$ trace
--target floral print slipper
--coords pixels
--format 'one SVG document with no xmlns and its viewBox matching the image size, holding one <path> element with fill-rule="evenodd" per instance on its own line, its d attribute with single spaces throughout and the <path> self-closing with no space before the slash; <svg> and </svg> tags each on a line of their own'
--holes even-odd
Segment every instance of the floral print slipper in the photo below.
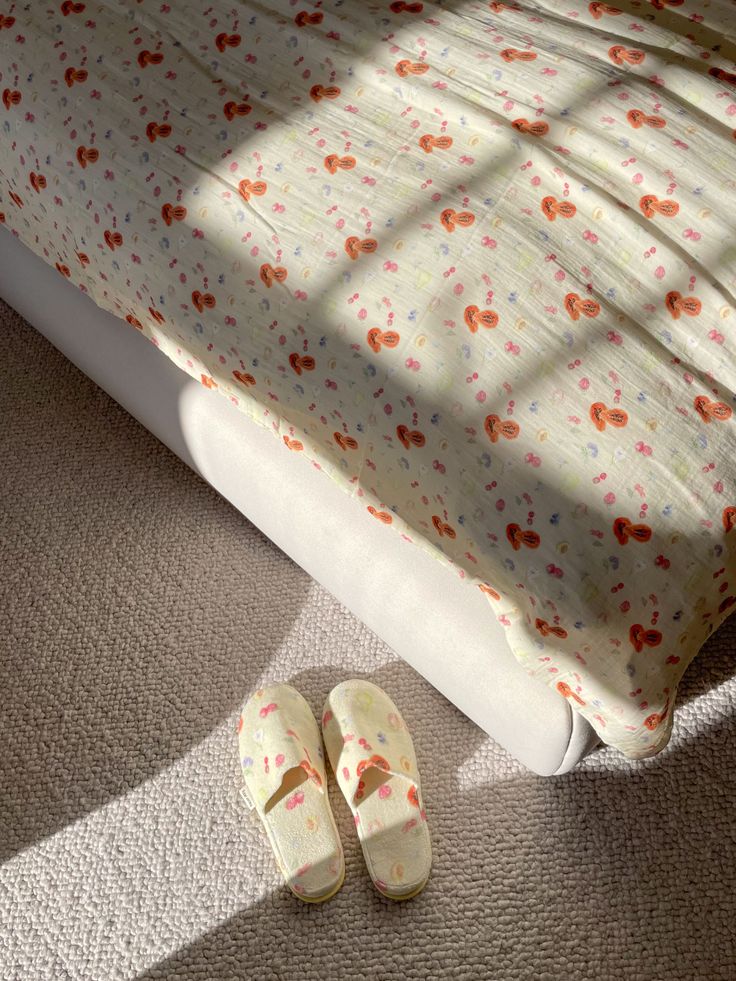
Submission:
<svg viewBox="0 0 736 981">
<path fill-rule="evenodd" d="M 243 795 L 249 805 L 255 809 L 265 829 L 279 867 L 289 888 L 299 898 L 308 902 L 321 902 L 333 896 L 341 887 L 344 877 L 344 856 L 327 795 L 324 756 L 318 725 L 307 703 L 300 693 L 287 684 L 276 684 L 257 691 L 249 698 L 242 712 L 238 725 L 240 757 L 245 786 Z"/>
<path fill-rule="evenodd" d="M 361 680 L 349 680 L 337 685 L 327 697 L 322 718 L 322 731 L 329 759 L 339 785 L 352 811 L 367 867 L 374 884 L 383 895 L 394 900 L 410 899 L 421 891 L 429 878 L 432 860 L 430 838 L 420 792 L 419 774 L 412 740 L 397 707 L 384 691 L 372 683 Z"/>
</svg>

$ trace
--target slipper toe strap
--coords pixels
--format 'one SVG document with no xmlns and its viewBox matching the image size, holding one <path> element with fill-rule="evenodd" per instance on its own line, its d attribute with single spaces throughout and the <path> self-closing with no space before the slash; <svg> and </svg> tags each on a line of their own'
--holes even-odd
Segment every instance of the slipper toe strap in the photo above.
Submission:
<svg viewBox="0 0 736 981">
<path fill-rule="evenodd" d="M 417 765 L 412 741 L 401 720 L 397 716 L 394 728 L 377 729 L 373 726 L 355 724 L 356 720 L 346 719 L 338 720 L 329 710 L 323 717 L 323 734 L 329 757 L 339 786 L 352 809 L 359 805 L 364 795 L 366 771 L 372 767 L 399 778 L 405 787 L 408 801 L 414 807 L 421 808 Z"/>
<path fill-rule="evenodd" d="M 260 690 L 251 697 L 242 712 L 238 727 L 241 764 L 246 787 L 256 808 L 262 813 L 271 797 L 280 789 L 285 774 L 299 766 L 321 792 L 325 792 L 326 780 L 322 747 L 317 724 L 307 703 L 299 693 L 289 687 L 281 685 Z"/>
</svg>

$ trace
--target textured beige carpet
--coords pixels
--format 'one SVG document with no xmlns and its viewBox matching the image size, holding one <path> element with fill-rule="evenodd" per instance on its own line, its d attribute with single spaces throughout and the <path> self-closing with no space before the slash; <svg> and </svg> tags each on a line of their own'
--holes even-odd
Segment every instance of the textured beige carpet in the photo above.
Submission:
<svg viewBox="0 0 736 981">
<path fill-rule="evenodd" d="M 736 655 L 736 630 L 726 625 L 686 677 L 672 748 L 657 759 L 636 766 L 602 750 L 571 775 L 544 781 L 515 763 L 8 308 L 0 308 L 0 978 L 39 981 L 134 979 L 445 979 L 708 979 L 736 979 Z M 348 675 L 367 675 L 394 695 L 412 728 L 422 769 L 435 853 L 434 875 L 424 894 L 408 904 L 392 905 L 370 887 L 343 801 L 332 795 L 349 862 L 345 887 L 325 907 L 302 906 L 283 889 L 261 832 L 239 802 L 235 723 L 241 701 L 265 679 L 290 680 L 318 711 L 329 687 Z"/>
</svg>

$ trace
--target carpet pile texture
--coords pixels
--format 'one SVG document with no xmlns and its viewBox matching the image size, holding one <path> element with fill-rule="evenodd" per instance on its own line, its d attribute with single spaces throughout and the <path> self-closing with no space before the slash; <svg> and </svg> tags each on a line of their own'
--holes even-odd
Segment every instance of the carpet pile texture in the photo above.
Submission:
<svg viewBox="0 0 736 981">
<path fill-rule="evenodd" d="M 489 739 L 21 319 L 0 302 L 0 876 L 0 978 L 4 981 L 103 981 L 183 978 L 191 981 L 407 979 L 733 981 L 736 973 L 736 623 L 725 624 L 684 678 L 671 747 L 654 760 L 632 764 L 610 750 L 599 750 L 568 776 L 546 779 L 532 775 Z M 331 797 L 346 851 L 347 875 L 342 891 L 324 907 L 302 905 L 283 887 L 264 836 L 241 802 L 235 727 L 240 705 L 252 690 L 268 680 L 286 680 L 302 691 L 316 713 L 333 684 L 349 676 L 367 677 L 390 692 L 411 727 L 419 759 L 435 854 L 433 877 L 421 897 L 396 905 L 378 896 L 367 877 L 346 804 L 333 788 Z"/>
</svg>

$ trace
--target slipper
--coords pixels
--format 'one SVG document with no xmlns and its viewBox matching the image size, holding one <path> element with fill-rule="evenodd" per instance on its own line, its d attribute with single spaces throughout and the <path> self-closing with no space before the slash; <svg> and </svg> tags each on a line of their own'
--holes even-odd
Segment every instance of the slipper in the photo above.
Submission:
<svg viewBox="0 0 736 981">
<path fill-rule="evenodd" d="M 352 811 L 368 871 L 375 886 L 384 896 L 396 900 L 408 899 L 421 892 L 429 877 L 432 857 L 430 838 L 421 797 L 419 775 L 413 744 L 399 711 L 387 694 L 374 684 L 361 680 L 350 680 L 336 686 L 326 700 L 322 721 L 323 736 L 329 759 L 339 785 Z"/>
<path fill-rule="evenodd" d="M 297 897 L 308 902 L 322 902 L 334 895 L 343 883 L 345 869 L 343 852 L 328 798 L 322 742 L 316 720 L 303 696 L 290 685 L 275 684 L 255 692 L 244 706 L 238 725 L 240 757 L 245 786 L 241 793 L 249 806 L 255 809 L 264 827 L 280 869 L 288 886 Z"/>
</svg>

